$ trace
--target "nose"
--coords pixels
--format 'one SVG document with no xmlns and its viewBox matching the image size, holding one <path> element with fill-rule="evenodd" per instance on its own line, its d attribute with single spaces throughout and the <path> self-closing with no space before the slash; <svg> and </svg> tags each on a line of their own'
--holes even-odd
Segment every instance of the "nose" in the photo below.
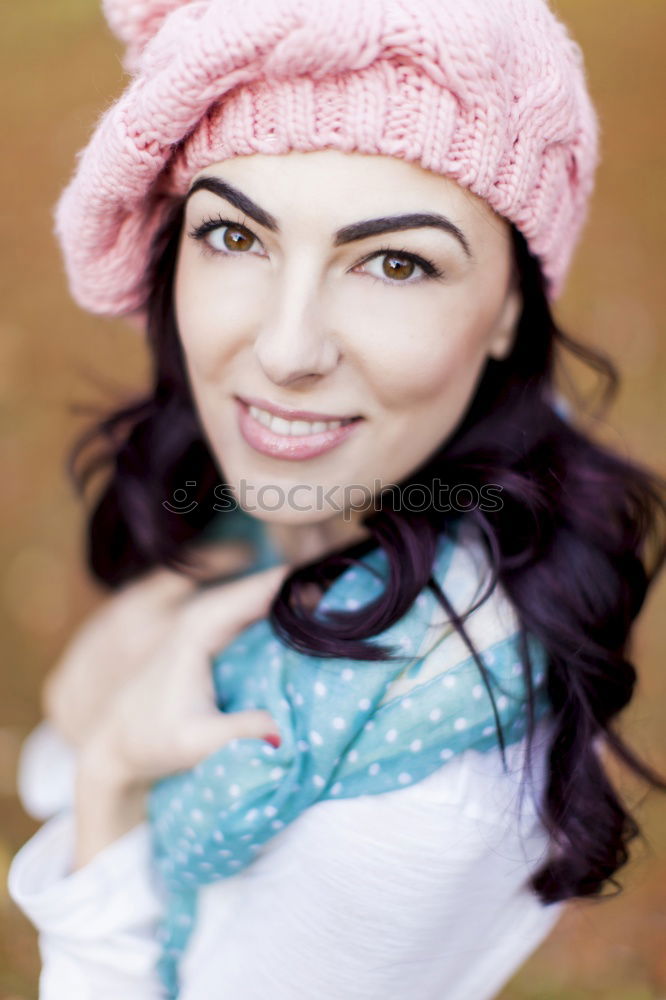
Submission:
<svg viewBox="0 0 666 1000">
<path fill-rule="evenodd" d="M 290 386 L 328 374 L 336 368 L 340 354 L 336 336 L 328 324 L 320 287 L 315 280 L 304 280 L 302 273 L 292 281 L 283 278 L 275 294 L 267 300 L 266 316 L 254 341 L 254 352 L 266 376 L 277 385 Z"/>
</svg>

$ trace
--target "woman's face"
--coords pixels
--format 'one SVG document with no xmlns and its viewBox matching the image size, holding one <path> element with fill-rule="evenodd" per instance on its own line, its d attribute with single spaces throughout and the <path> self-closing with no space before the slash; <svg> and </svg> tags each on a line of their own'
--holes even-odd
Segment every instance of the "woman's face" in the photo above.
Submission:
<svg viewBox="0 0 666 1000">
<path fill-rule="evenodd" d="M 454 182 L 398 158 L 325 150 L 237 157 L 207 166 L 191 182 L 208 181 L 189 195 L 180 244 L 175 287 L 176 316 L 192 390 L 208 442 L 222 472 L 243 507 L 263 520 L 286 524 L 315 524 L 365 506 L 379 490 L 402 481 L 437 450 L 464 416 L 487 358 L 501 359 L 510 350 L 521 301 L 514 287 L 510 227 L 486 205 Z M 269 411 L 281 408 L 284 416 L 268 427 Z M 330 419 L 356 418 L 351 424 L 329 427 Z M 284 420 L 294 410 L 309 413 Z"/>
</svg>

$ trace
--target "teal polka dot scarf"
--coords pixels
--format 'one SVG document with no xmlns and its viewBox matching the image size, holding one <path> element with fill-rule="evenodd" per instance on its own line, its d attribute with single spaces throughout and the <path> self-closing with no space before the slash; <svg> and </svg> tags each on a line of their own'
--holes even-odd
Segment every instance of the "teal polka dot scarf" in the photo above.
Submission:
<svg viewBox="0 0 666 1000">
<path fill-rule="evenodd" d="M 434 594 L 426 586 L 404 617 L 368 641 L 387 645 L 405 653 L 390 661 L 361 661 L 343 658 L 319 658 L 294 651 L 279 639 L 265 618 L 253 623 L 212 659 L 217 706 L 226 712 L 265 708 L 277 722 L 283 740 L 277 749 L 257 738 L 234 739 L 190 771 L 167 777 L 153 785 L 148 804 L 154 858 L 166 890 L 166 910 L 160 931 L 161 953 L 158 969 L 170 998 L 178 996 L 178 967 L 196 919 L 198 887 L 233 875 L 251 863 L 262 846 L 312 804 L 325 799 L 384 793 L 418 782 L 468 747 L 483 752 L 498 745 L 494 712 L 481 673 L 444 614 Z M 510 627 L 489 627 L 487 645 L 475 641 L 488 675 L 506 746 L 526 735 L 525 689 L 520 660 L 516 617 Z M 388 575 L 387 555 L 377 547 L 336 578 L 316 608 L 317 617 L 330 609 L 357 608 L 376 599 Z M 480 585 L 461 541 L 449 532 L 440 536 L 432 574 L 458 610 L 471 605 Z M 545 685 L 545 653 L 538 643 L 528 638 L 538 720 L 550 710 Z M 280 561 L 262 539 L 255 570 Z"/>
</svg>

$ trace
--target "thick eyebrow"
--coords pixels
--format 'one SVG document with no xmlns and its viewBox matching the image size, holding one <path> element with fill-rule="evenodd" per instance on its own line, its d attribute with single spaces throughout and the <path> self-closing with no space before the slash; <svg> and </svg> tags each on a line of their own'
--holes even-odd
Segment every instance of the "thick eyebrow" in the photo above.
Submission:
<svg viewBox="0 0 666 1000">
<path fill-rule="evenodd" d="M 468 258 L 473 257 L 468 241 L 462 231 L 446 217 L 436 213 L 411 213 L 396 216 L 382 217 L 355 223 L 337 230 L 334 234 L 334 246 L 339 246 L 384 233 L 419 228 L 437 228 L 451 235 L 459 242 Z M 279 225 L 273 215 L 259 206 L 242 192 L 227 182 L 216 177 L 203 175 L 193 183 L 186 196 L 186 201 L 198 190 L 205 189 L 224 199 L 252 218 L 261 225 L 276 234 L 280 233 Z"/>
</svg>

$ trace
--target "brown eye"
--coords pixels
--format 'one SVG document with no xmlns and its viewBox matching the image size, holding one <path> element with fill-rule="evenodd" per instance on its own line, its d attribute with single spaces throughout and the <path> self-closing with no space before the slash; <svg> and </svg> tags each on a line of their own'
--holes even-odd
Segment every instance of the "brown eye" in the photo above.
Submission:
<svg viewBox="0 0 666 1000">
<path fill-rule="evenodd" d="M 414 260 L 394 254 L 391 255 L 387 254 L 384 258 L 382 269 L 384 273 L 388 278 L 402 280 L 410 277 L 414 272 Z"/>
<path fill-rule="evenodd" d="M 235 252 L 245 251 L 251 248 L 256 238 L 244 227 L 238 224 L 221 226 L 208 233 L 208 243 L 215 249 L 225 251 Z"/>
<path fill-rule="evenodd" d="M 433 262 L 411 252 L 383 247 L 361 263 L 364 271 L 388 287 L 397 287 L 400 283 L 407 286 L 417 284 L 430 279 L 443 279 L 443 273 Z M 377 270 L 373 271 L 376 266 Z"/>
</svg>

